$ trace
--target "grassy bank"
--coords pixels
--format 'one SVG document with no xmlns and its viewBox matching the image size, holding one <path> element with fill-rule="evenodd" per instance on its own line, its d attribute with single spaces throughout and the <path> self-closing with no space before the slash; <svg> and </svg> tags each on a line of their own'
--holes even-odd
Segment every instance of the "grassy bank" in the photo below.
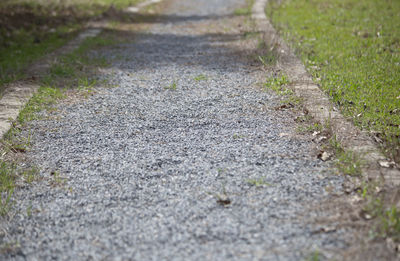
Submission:
<svg viewBox="0 0 400 261">
<path fill-rule="evenodd" d="M 38 177 L 38 169 L 33 166 L 28 167 L 20 162 L 24 158 L 24 154 L 30 149 L 31 143 L 29 135 L 20 133 L 24 130 L 29 133 L 29 128 L 28 123 L 40 117 L 37 113 L 43 110 L 54 111 L 54 106 L 62 99 L 67 98 L 66 91 L 73 92 L 78 96 L 85 98 L 93 94 L 95 85 L 110 86 L 105 82 L 98 82 L 95 77 L 99 68 L 108 66 L 108 61 L 98 53 L 100 49 L 116 44 L 122 41 L 116 33 L 106 31 L 96 37 L 89 38 L 84 41 L 79 48 L 69 54 L 59 57 L 58 61 L 52 65 L 47 75 L 41 79 L 41 85 L 38 91 L 30 100 L 21 111 L 13 126 L 8 132 L 0 141 L 0 216 L 6 216 L 14 203 L 12 196 L 15 189 L 35 181 Z"/>
<path fill-rule="evenodd" d="M 6 83 L 20 79 L 24 77 L 24 69 L 35 60 L 63 45 L 81 30 L 87 21 L 101 17 L 111 10 L 120 9 L 135 4 L 141 0 L 67 0 L 63 1 L 59 0 L 54 1 L 40 0 L 6 0 L 0 2 L 0 95 Z"/>
<path fill-rule="evenodd" d="M 297 52 L 310 72 L 323 89 L 341 109 L 344 114 L 353 120 L 355 124 L 368 131 L 382 144 L 386 154 L 400 163 L 400 13 L 400 1 L 386 0 L 271 0 L 266 11 L 275 26 Z"/>
</svg>

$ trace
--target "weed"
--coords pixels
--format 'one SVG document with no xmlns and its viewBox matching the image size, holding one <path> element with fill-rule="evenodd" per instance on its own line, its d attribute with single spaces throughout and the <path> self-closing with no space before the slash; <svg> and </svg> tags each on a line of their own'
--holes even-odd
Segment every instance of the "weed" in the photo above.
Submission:
<svg viewBox="0 0 400 261">
<path fill-rule="evenodd" d="M 286 93 L 287 96 L 288 94 L 288 97 L 280 101 L 281 104 L 285 104 L 300 105 L 302 102 L 303 101 L 301 97 L 296 96 L 291 90 L 287 90 Z"/>
<path fill-rule="evenodd" d="M 71 77 L 75 76 L 75 71 L 73 67 L 71 65 L 63 63 L 56 63 L 58 64 L 53 64 L 50 69 L 50 73 L 52 76 L 59 77 Z"/>
<path fill-rule="evenodd" d="M 238 134 L 234 133 L 236 134 L 233 134 L 233 139 L 241 139 L 245 137 L 244 135 Z"/>
<path fill-rule="evenodd" d="M 2 216 L 6 215 L 9 211 L 11 207 L 11 197 L 13 193 L 14 189 L 15 188 L 13 188 L 1 193 L 0 198 L 0 216 Z"/>
<path fill-rule="evenodd" d="M 14 189 L 16 176 L 15 171 L 15 165 L 2 161 L 0 163 L 0 215 L 5 215 L 8 211 L 10 207 L 11 203 L 11 198 Z"/>
<path fill-rule="evenodd" d="M 203 81 L 208 79 L 209 78 L 205 75 L 201 74 L 197 76 L 193 79 L 196 81 Z"/>
<path fill-rule="evenodd" d="M 30 204 L 27 208 L 26 213 L 28 217 L 31 217 L 32 215 L 32 204 Z"/>
<path fill-rule="evenodd" d="M 22 124 L 38 118 L 37 112 L 48 108 L 59 100 L 65 97 L 64 91 L 58 88 L 51 87 L 45 86 L 41 86 L 38 91 L 29 101 L 26 105 L 21 111 L 16 120 L 21 124 Z"/>
<path fill-rule="evenodd" d="M 79 79 L 78 80 L 78 86 L 77 88 L 80 93 L 86 98 L 94 93 L 93 89 L 97 82 L 95 81 L 97 80 L 91 80 L 87 78 L 89 77 L 83 77 Z"/>
<path fill-rule="evenodd" d="M 245 33 L 244 31 L 243 37 L 246 39 L 250 39 L 258 36 L 261 34 L 258 32 L 251 31 L 247 31 Z"/>
<path fill-rule="evenodd" d="M 280 76 L 272 77 L 268 78 L 265 84 L 264 85 L 266 89 L 270 89 L 277 93 L 277 94 L 282 95 L 292 94 L 292 91 L 287 89 L 286 86 L 288 85 L 289 81 L 286 75 L 278 75 Z"/>
<path fill-rule="evenodd" d="M 66 184 L 67 180 L 66 178 L 60 176 L 60 175 L 57 171 L 53 171 L 52 170 L 51 175 L 53 178 L 52 182 L 51 180 L 51 185 L 56 186 L 62 186 Z"/>
<path fill-rule="evenodd" d="M 400 210 L 395 206 L 391 206 L 391 207 L 384 211 L 383 215 L 381 216 L 381 220 L 380 229 L 381 235 L 386 237 L 389 236 L 393 238 L 398 241 L 399 239 L 400 241 Z"/>
<path fill-rule="evenodd" d="M 267 182 L 265 179 L 266 178 L 259 178 L 257 179 L 248 179 L 246 182 L 250 185 L 257 187 L 270 186 L 272 186 L 272 184 Z"/>
<path fill-rule="evenodd" d="M 337 165 L 340 171 L 345 174 L 353 176 L 357 176 L 361 175 L 362 171 L 361 170 L 361 165 L 359 157 L 354 152 L 350 151 L 346 151 L 346 152 L 340 154 L 337 158 Z"/>
<path fill-rule="evenodd" d="M 317 123 L 311 123 L 313 124 L 305 125 L 301 125 L 297 127 L 297 131 L 300 133 L 306 133 L 321 132 L 323 130 L 323 126 L 321 124 Z"/>
<path fill-rule="evenodd" d="M 177 89 L 177 85 L 175 81 L 172 82 L 174 83 L 172 83 L 168 86 L 164 87 L 166 88 L 164 89 L 175 90 Z"/>
<path fill-rule="evenodd" d="M 258 58 L 259 61 L 266 67 L 270 66 L 271 65 L 275 65 L 278 59 L 276 54 L 272 51 L 270 51 L 263 55 L 259 55 Z"/>
<path fill-rule="evenodd" d="M 340 172 L 352 176 L 359 176 L 362 174 L 361 165 L 361 160 L 359 156 L 357 154 L 352 151 L 348 150 L 344 150 L 342 146 L 338 140 L 337 140 L 335 135 L 334 135 L 329 139 L 329 143 L 330 147 L 334 152 L 336 156 L 337 160 L 336 159 L 336 164 Z"/>
<path fill-rule="evenodd" d="M 22 171 L 22 175 L 24 178 L 25 182 L 29 184 L 36 180 L 37 176 L 38 172 L 39 174 L 39 169 L 35 167 L 33 167 Z"/>
<path fill-rule="evenodd" d="M 317 251 L 314 251 L 304 260 L 309 261 L 317 261 L 321 260 L 321 256 L 319 252 L 320 251 L 315 250 Z"/>
<path fill-rule="evenodd" d="M 18 249 L 20 249 L 21 246 L 20 246 L 19 242 L 6 242 L 8 243 L 3 243 L 0 247 L 0 253 L 2 254 L 6 254 L 17 253 Z"/>
</svg>

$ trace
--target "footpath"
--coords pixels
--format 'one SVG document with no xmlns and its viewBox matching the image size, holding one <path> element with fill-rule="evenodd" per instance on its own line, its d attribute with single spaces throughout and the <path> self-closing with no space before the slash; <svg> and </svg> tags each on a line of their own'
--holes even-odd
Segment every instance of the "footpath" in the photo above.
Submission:
<svg viewBox="0 0 400 261">
<path fill-rule="evenodd" d="M 30 136 L 32 147 L 26 154 L 28 161 L 39 168 L 41 178 L 29 185 L 16 189 L 13 196 L 17 202 L 11 215 L 1 221 L 0 242 L 11 246 L 0 254 L 1 260 L 299 260 L 312 257 L 343 260 L 346 252 L 359 236 L 356 227 L 344 224 L 336 212 L 327 210 L 337 198 L 343 197 L 344 179 L 330 162 L 319 159 L 312 135 L 299 133 L 295 118 L 304 117 L 303 112 L 287 109 L 282 105 L 280 96 L 264 87 L 266 79 L 279 73 L 279 67 L 261 65 L 258 60 L 260 36 L 249 16 L 235 15 L 235 11 L 247 4 L 242 0 L 171 0 L 166 3 L 162 14 L 143 30 L 122 31 L 128 41 L 92 54 L 105 56 L 111 64 L 98 81 L 105 80 L 114 88 L 96 88 L 93 96 L 62 100 L 53 110 L 41 112 L 41 118 L 30 122 L 20 135 Z"/>
</svg>

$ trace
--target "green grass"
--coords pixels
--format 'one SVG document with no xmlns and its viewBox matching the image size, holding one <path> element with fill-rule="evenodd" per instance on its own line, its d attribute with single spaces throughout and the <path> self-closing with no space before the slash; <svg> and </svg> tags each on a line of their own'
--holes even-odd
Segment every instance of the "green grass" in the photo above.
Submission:
<svg viewBox="0 0 400 261">
<path fill-rule="evenodd" d="M 6 214 L 10 208 L 11 204 L 11 197 L 13 193 L 15 185 L 15 177 L 16 179 L 15 171 L 15 167 L 13 164 L 0 160 L 0 215 L 2 216 Z"/>
<path fill-rule="evenodd" d="M 199 75 L 194 78 L 195 81 L 203 81 L 208 80 L 208 77 L 206 75 L 202 74 Z"/>
<path fill-rule="evenodd" d="M 332 149 L 336 157 L 336 165 L 341 173 L 352 176 L 361 176 L 362 174 L 361 165 L 362 167 L 362 162 L 360 158 L 357 154 L 350 150 L 344 150 L 342 146 L 339 141 L 338 142 L 335 135 L 334 135 L 329 139 L 329 143 L 330 149 Z"/>
<path fill-rule="evenodd" d="M 73 37 L 75 29 L 70 34 L 58 32 L 40 36 L 43 39 L 39 42 L 35 42 L 36 37 L 26 30 L 21 29 L 15 32 L 11 40 L 10 38 L 7 44 L 9 46 L 0 45 L 0 90 L 1 92 L 1 87 L 8 83 L 18 80 L 24 77 L 24 69 L 34 61 L 46 54 L 60 47 Z"/>
<path fill-rule="evenodd" d="M 385 149 L 388 155 L 399 161 L 400 157 L 400 23 L 400 1 L 378 0 L 285 0 L 281 1 L 270 1 L 267 12 L 273 23 L 292 45 L 296 50 L 314 78 L 341 109 L 344 114 L 351 118 L 357 125 L 378 135 L 385 143 Z"/>
<path fill-rule="evenodd" d="M 33 62 L 63 45 L 73 37 L 83 28 L 86 21 L 95 18 L 108 11 L 112 5 L 117 10 L 136 4 L 143 0 L 74 0 L 58 1 L 36 0 L 7 0 L 0 2 L 0 96 L 3 91 L 6 84 L 20 79 L 25 78 L 25 69 Z M 56 67 L 53 73 L 60 74 L 64 74 L 69 72 Z"/>
<path fill-rule="evenodd" d="M 123 8 L 134 5 L 140 1 L 136 0 L 66 0 L 62 1 L 58 0 L 54 1 L 42 0 L 4 0 L 0 5 L 0 7 L 20 5 L 25 5 L 30 7 L 34 9 L 40 9 L 44 7 L 46 8 L 52 7 L 57 10 L 61 8 L 70 7 L 86 8 L 86 10 L 81 10 L 89 14 L 93 13 L 99 9 L 101 11 L 108 8 L 112 5 L 118 9 Z"/>
<path fill-rule="evenodd" d="M 244 7 L 235 9 L 234 11 L 234 15 L 241 16 L 247 16 L 251 15 L 251 10 L 254 3 L 254 0 L 246 0 L 246 4 L 248 4 Z"/>
<path fill-rule="evenodd" d="M 97 82 L 88 78 L 88 75 L 92 75 L 97 68 L 110 66 L 106 58 L 97 53 L 91 53 L 91 51 L 98 50 L 107 46 L 111 46 L 120 42 L 110 33 L 103 33 L 98 36 L 86 39 L 80 46 L 80 47 L 71 53 L 61 57 L 50 67 L 49 74 L 42 78 L 42 86 L 52 87 L 54 86 L 66 88 L 76 88 L 90 92 L 91 92 L 92 88 Z"/>
<path fill-rule="evenodd" d="M 391 199 L 393 199 L 393 194 L 398 193 L 395 191 L 381 191 L 382 183 L 378 182 L 373 183 L 369 182 L 367 183 L 363 183 L 360 188 L 359 193 L 362 197 L 364 201 L 363 210 L 364 217 L 368 217 L 368 219 L 374 219 L 375 221 L 374 228 L 370 231 L 370 235 L 374 237 L 388 238 L 388 237 L 392 238 L 395 242 L 400 242 L 400 211 L 396 205 L 390 200 L 385 199 L 385 195 Z"/>
<path fill-rule="evenodd" d="M 321 260 L 321 255 L 319 251 L 314 251 L 308 255 L 305 260 L 308 261 L 317 261 Z"/>
<path fill-rule="evenodd" d="M 300 125 L 297 127 L 297 131 L 300 133 L 306 133 L 321 132 L 323 130 L 323 126 L 319 123 L 311 123 L 309 124 L 304 125 Z"/>
<path fill-rule="evenodd" d="M 272 184 L 266 181 L 265 178 L 258 178 L 256 179 L 249 179 L 246 181 L 249 185 L 257 187 L 272 186 Z"/>
<path fill-rule="evenodd" d="M 164 89 L 173 90 L 175 91 L 177 89 L 177 85 L 175 81 L 174 81 L 168 86 L 164 87 Z"/>
<path fill-rule="evenodd" d="M 22 168 L 14 158 L 15 154 L 25 152 L 29 149 L 31 141 L 29 135 L 20 135 L 21 129 L 25 128 L 27 123 L 40 117 L 38 113 L 43 110 L 49 110 L 53 109 L 55 104 L 66 97 L 65 89 L 71 88 L 76 90 L 85 97 L 93 92 L 93 87 L 98 83 L 90 77 L 96 73 L 96 68 L 107 66 L 108 64 L 104 57 L 97 55 L 92 55 L 90 51 L 98 50 L 106 46 L 109 46 L 119 42 L 113 36 L 106 33 L 103 33 L 96 37 L 90 38 L 84 41 L 80 47 L 71 53 L 60 57 L 51 67 L 48 74 L 42 80 L 41 86 L 20 112 L 12 127 L 0 141 L 0 211 L 0 215 L 6 215 L 10 209 L 12 204 L 12 194 L 14 190 L 16 179 L 22 179 L 27 185 L 36 180 L 39 169 L 34 167 L 30 168 Z M 53 176 L 53 185 L 57 185 L 64 184 L 66 180 L 55 173 Z M 31 210 L 28 211 L 31 215 Z"/>
<path fill-rule="evenodd" d="M 280 95 L 289 95 L 292 93 L 290 89 L 286 88 L 289 83 L 288 77 L 287 76 L 282 74 L 282 75 L 275 76 L 267 78 L 266 83 L 265 81 L 264 87 L 267 89 L 269 89 Z"/>
</svg>

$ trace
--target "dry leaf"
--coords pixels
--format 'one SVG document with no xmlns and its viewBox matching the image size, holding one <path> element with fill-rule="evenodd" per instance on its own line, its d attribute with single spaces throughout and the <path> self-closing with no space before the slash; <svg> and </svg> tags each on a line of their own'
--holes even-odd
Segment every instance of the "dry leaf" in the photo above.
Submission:
<svg viewBox="0 0 400 261">
<path fill-rule="evenodd" d="M 393 162 L 385 161 L 379 161 L 379 165 L 382 167 L 386 168 L 390 168 L 394 166 L 395 164 L 395 162 L 391 161 Z"/>
<path fill-rule="evenodd" d="M 319 131 L 314 131 L 312 135 L 313 136 L 315 137 L 316 136 L 322 132 Z"/>
<path fill-rule="evenodd" d="M 326 161 L 333 155 L 325 151 L 321 151 L 318 155 L 317 157 L 323 161 Z"/>
</svg>

